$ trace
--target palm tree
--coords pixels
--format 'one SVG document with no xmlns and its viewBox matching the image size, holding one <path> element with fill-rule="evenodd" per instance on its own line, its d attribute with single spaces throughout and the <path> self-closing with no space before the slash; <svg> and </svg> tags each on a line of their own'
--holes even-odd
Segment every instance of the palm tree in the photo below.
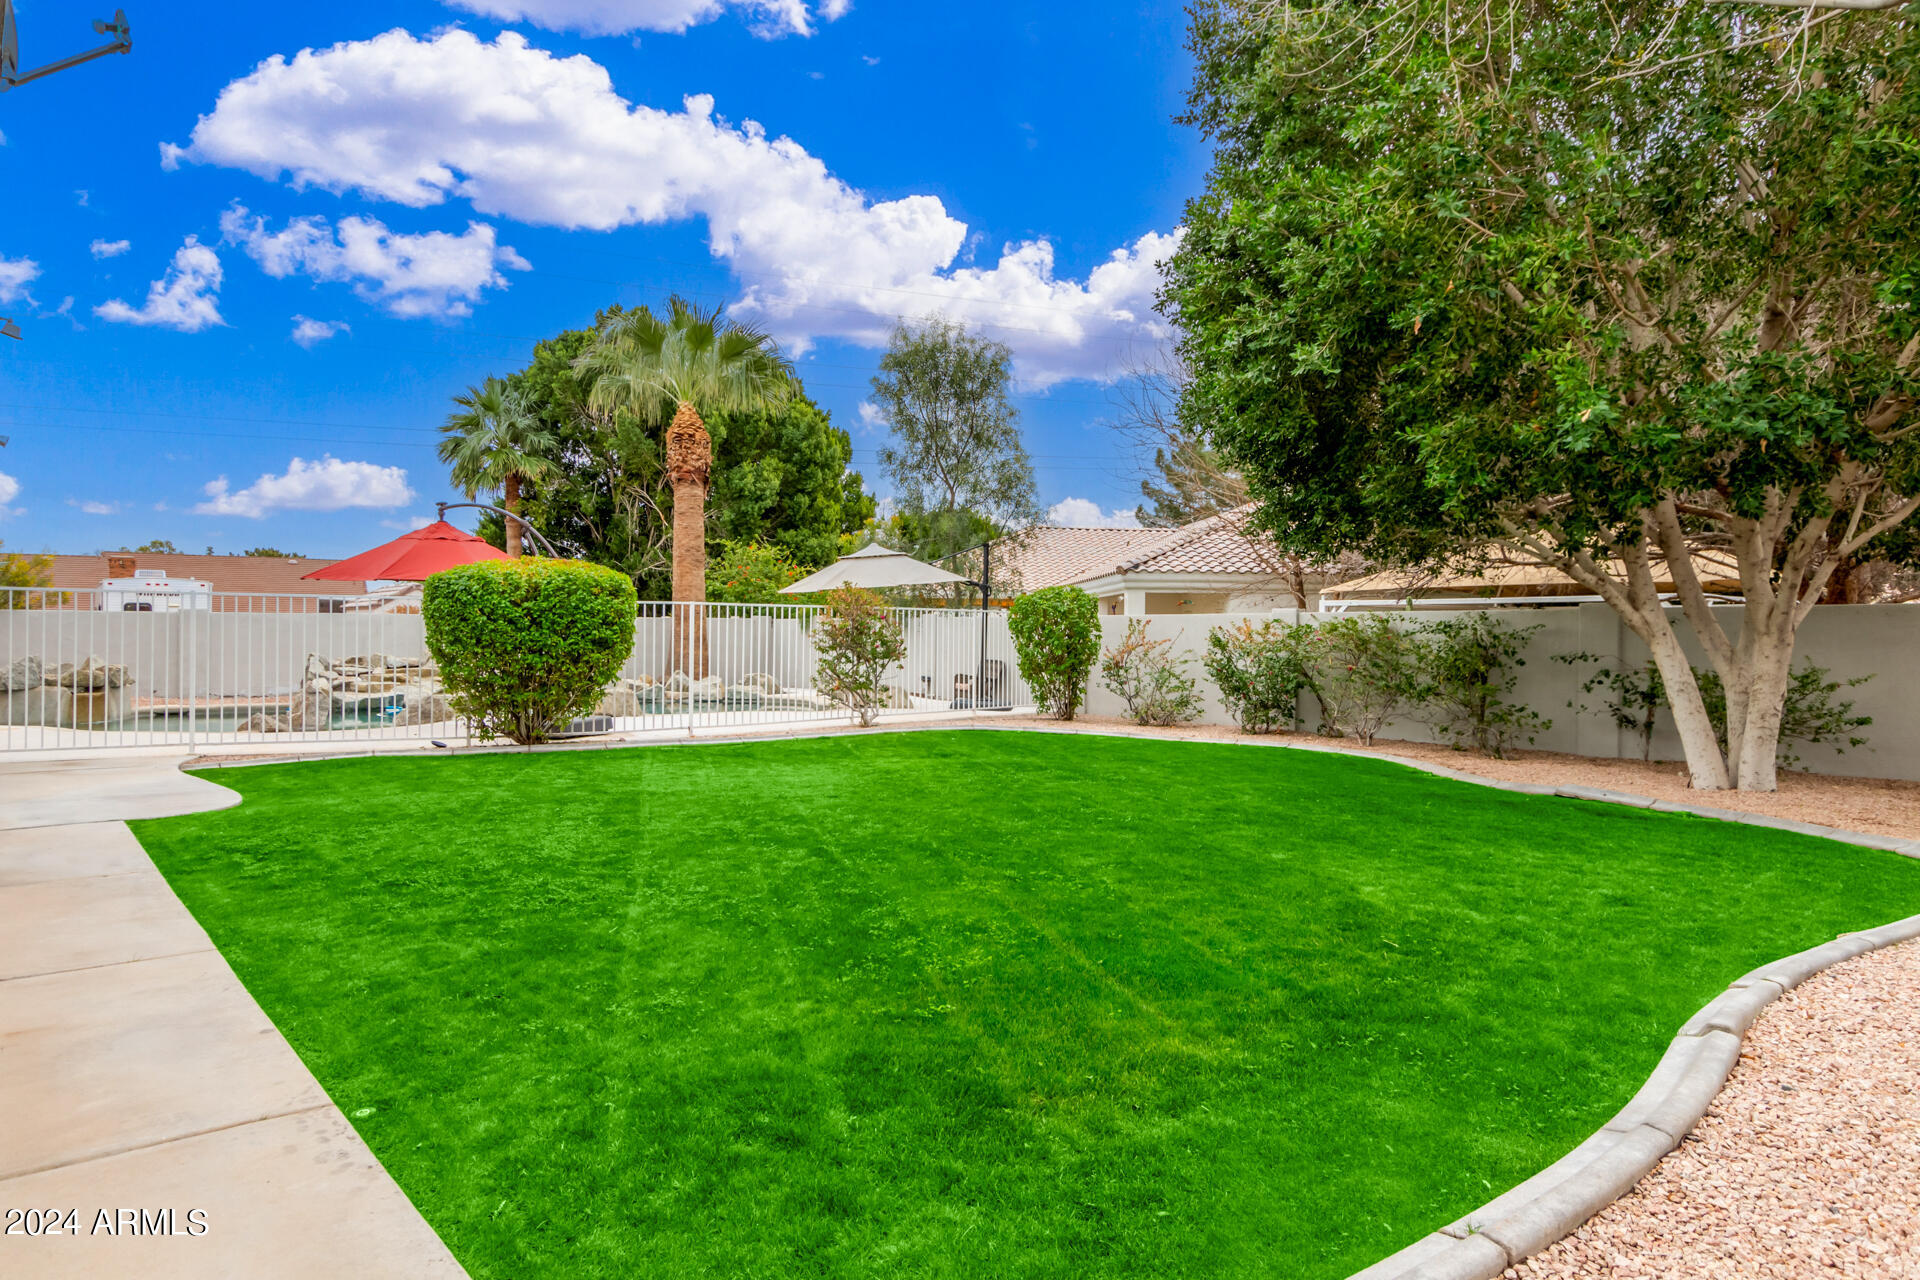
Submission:
<svg viewBox="0 0 1920 1280">
<path fill-rule="evenodd" d="M 439 428 L 445 437 L 438 444 L 438 456 L 451 467 L 451 482 L 473 499 L 482 491 L 501 491 L 503 508 L 518 517 L 524 482 L 544 480 L 556 471 L 550 456 L 557 446 L 554 436 L 543 427 L 523 393 L 498 377 L 488 376 L 483 383 L 454 398 L 461 411 L 451 414 Z M 507 519 L 505 524 L 505 549 L 512 558 L 522 555 L 522 527 L 517 519 Z"/>
<path fill-rule="evenodd" d="M 705 311 L 678 296 L 671 298 L 665 319 L 642 307 L 606 319 L 593 346 L 575 364 L 593 381 L 587 402 L 595 411 L 626 410 L 652 428 L 665 422 L 666 475 L 673 488 L 672 586 L 674 601 L 705 601 L 705 505 L 712 463 L 712 445 L 702 414 L 768 410 L 784 404 L 793 394 L 793 367 L 765 332 L 723 318 L 720 306 Z"/>
</svg>

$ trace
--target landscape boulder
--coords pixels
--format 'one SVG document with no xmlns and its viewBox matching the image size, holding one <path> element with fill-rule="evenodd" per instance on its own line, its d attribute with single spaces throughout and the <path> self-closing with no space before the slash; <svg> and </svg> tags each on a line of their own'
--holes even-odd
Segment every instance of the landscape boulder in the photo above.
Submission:
<svg viewBox="0 0 1920 1280">
<path fill-rule="evenodd" d="M 410 696 L 392 722 L 397 725 L 414 726 L 439 723 L 452 720 L 457 717 L 450 700 L 443 694 L 429 693 L 416 697 Z"/>
<path fill-rule="evenodd" d="M 96 656 L 89 656 L 80 664 L 62 663 L 55 670 L 54 678 L 48 681 L 64 687 L 82 690 L 95 690 L 121 687 L 127 683 L 127 667 L 110 664 Z"/>
</svg>

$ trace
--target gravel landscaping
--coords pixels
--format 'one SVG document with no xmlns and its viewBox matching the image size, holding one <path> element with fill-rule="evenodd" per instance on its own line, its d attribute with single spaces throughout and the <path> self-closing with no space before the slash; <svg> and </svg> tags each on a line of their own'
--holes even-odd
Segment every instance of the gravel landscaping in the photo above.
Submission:
<svg viewBox="0 0 1920 1280">
<path fill-rule="evenodd" d="M 1694 1133 L 1633 1190 L 1573 1235 L 1505 1273 L 1513 1280 L 1562 1280 L 1567 1277 L 1736 1277 L 1801 1278 L 1845 1276 L 1862 1280 L 1912 1280 L 1920 1275 L 1920 1031 L 1913 1014 L 1920 1005 L 1920 943 L 1909 943 L 1860 957 L 1817 975 L 1769 1007 L 1748 1033 L 1740 1064 Z"/>
</svg>

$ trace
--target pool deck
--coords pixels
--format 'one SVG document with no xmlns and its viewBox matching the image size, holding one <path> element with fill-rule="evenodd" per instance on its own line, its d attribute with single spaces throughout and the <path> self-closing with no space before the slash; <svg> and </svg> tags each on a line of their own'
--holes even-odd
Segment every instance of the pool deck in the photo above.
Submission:
<svg viewBox="0 0 1920 1280">
<path fill-rule="evenodd" d="M 178 751 L 0 762 L 0 1021 L 0 1211 L 33 1210 L 39 1219 L 0 1223 L 0 1276 L 41 1278 L 334 1277 L 457 1277 L 466 1274 L 232 972 L 138 844 L 124 821 L 229 807 L 238 795 L 179 771 L 186 753 Z M 47 1209 L 61 1232 L 47 1234 Z"/>
</svg>

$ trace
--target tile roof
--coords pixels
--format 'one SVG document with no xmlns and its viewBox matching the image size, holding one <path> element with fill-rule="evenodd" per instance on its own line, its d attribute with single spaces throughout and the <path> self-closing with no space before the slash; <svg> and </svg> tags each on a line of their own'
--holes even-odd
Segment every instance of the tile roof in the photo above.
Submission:
<svg viewBox="0 0 1920 1280">
<path fill-rule="evenodd" d="M 91 555 L 52 555 L 53 586 L 66 592 L 96 589 L 102 580 L 110 576 L 108 559 L 131 561 L 136 570 L 163 570 L 173 577 L 210 581 L 215 593 L 357 596 L 366 592 L 366 583 L 304 580 L 301 575 L 337 562 L 332 558 L 278 558 L 274 557 L 117 552 Z"/>
<path fill-rule="evenodd" d="M 1265 534 L 1254 532 L 1247 527 L 1254 508 L 1249 504 L 1181 527 L 1161 545 L 1147 549 L 1118 567 L 1118 572 L 1257 574 L 1273 574 L 1281 571 L 1279 551 Z"/>
<path fill-rule="evenodd" d="M 995 545 L 1000 555 L 1007 557 L 1024 590 L 1078 583 L 1116 574 L 1168 573 L 1272 574 L 1278 571 L 1276 552 L 1264 535 L 1250 534 L 1243 527 L 1253 508 L 1249 505 L 1173 529 L 1037 526 Z"/>
<path fill-rule="evenodd" d="M 1165 542 L 1173 531 L 1160 529 L 1078 527 L 1040 525 L 995 543 L 995 560 L 1028 591 L 1052 586 L 1065 585 L 1110 573 L 1122 560 L 1147 548 Z"/>
</svg>

